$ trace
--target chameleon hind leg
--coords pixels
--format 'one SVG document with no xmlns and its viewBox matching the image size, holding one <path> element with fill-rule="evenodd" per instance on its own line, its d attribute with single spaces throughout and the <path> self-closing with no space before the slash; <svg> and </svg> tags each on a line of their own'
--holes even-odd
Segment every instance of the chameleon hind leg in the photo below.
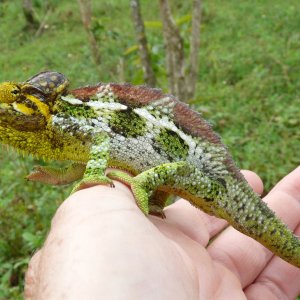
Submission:
<svg viewBox="0 0 300 300">
<path fill-rule="evenodd" d="M 112 187 L 114 186 L 112 180 L 105 176 L 105 171 L 107 167 L 109 158 L 109 138 L 107 134 L 98 134 L 93 140 L 89 155 L 89 159 L 87 163 L 86 168 L 81 181 L 73 188 L 72 193 L 82 189 L 97 185 L 108 185 Z"/>
<path fill-rule="evenodd" d="M 172 163 L 163 164 L 148 170 L 141 173 L 135 177 L 131 177 L 131 176 L 123 172 L 119 171 L 113 171 L 108 174 L 110 178 L 118 180 L 130 186 L 135 197 L 137 203 L 139 207 L 146 215 L 151 212 L 156 215 L 160 215 L 164 218 L 163 208 L 170 193 L 158 190 L 159 187 L 168 185 L 169 186 L 174 185 L 176 176 L 184 176 L 184 174 L 190 170 L 190 165 L 186 162 L 176 162 Z"/>
<path fill-rule="evenodd" d="M 55 185 L 63 185 L 71 183 L 82 178 L 86 167 L 85 164 L 79 163 L 74 163 L 69 166 L 65 168 L 57 168 L 45 166 L 35 166 L 33 170 L 26 178 L 31 181 L 36 181 L 48 184 Z"/>
<path fill-rule="evenodd" d="M 163 218 L 165 218 L 165 213 L 164 215 L 163 209 L 170 195 L 168 193 L 161 191 L 155 191 L 151 196 L 148 203 L 149 213 L 150 214 Z M 107 176 L 112 179 L 115 180 L 119 181 L 125 184 L 130 187 L 132 187 L 133 182 L 135 181 L 135 177 L 133 177 L 123 171 L 115 170 L 108 173 Z M 138 200 L 137 203 L 139 204 Z"/>
<path fill-rule="evenodd" d="M 225 193 L 225 188 L 221 181 L 208 176 L 201 170 L 196 168 L 188 162 L 180 161 L 178 162 L 162 164 L 151 169 L 147 170 L 132 178 L 128 175 L 129 179 L 123 177 L 121 181 L 125 182 L 128 181 L 139 207 L 146 216 L 150 211 L 150 205 L 155 204 L 156 208 L 159 207 L 158 211 L 162 211 L 162 207 L 165 205 L 165 201 L 161 200 L 160 202 L 153 200 L 156 192 L 160 191 L 176 195 L 183 197 L 196 207 L 201 208 L 204 212 L 215 215 L 219 207 L 219 201 L 222 194 Z"/>
<path fill-rule="evenodd" d="M 162 210 L 166 202 L 167 198 L 162 196 L 167 194 L 163 192 L 160 194 L 157 188 L 164 186 L 173 186 L 175 182 L 175 177 L 183 172 L 188 167 L 188 163 L 184 162 L 177 162 L 171 163 L 163 164 L 143 172 L 136 176 L 131 186 L 132 187 L 132 191 L 139 206 L 146 216 L 150 211 L 150 205 L 152 204 L 153 209 L 153 201 L 151 204 L 151 200 L 157 195 L 162 198 L 157 201 L 154 201 L 154 206 L 155 214 L 160 214 L 164 217 L 163 211 Z"/>
</svg>

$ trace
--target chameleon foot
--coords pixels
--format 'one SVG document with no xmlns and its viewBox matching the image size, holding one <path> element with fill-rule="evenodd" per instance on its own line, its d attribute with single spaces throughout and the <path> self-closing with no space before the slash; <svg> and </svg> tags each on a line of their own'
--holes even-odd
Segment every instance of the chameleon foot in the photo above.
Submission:
<svg viewBox="0 0 300 300">
<path fill-rule="evenodd" d="M 107 177 L 108 177 L 113 180 L 116 180 L 127 185 L 127 186 L 131 186 L 133 179 L 134 178 L 127 173 L 122 171 L 116 170 L 113 171 L 109 171 L 111 172 L 107 173 Z"/>
<path fill-rule="evenodd" d="M 113 181 L 109 178 L 105 176 L 99 176 L 97 177 L 86 177 L 81 180 L 73 189 L 71 193 L 73 193 L 77 191 L 91 187 L 98 185 L 107 185 L 111 187 L 114 187 Z"/>
<path fill-rule="evenodd" d="M 134 196 L 138 206 L 146 216 L 147 215 L 149 214 L 149 193 L 145 190 L 140 182 L 134 178 L 133 179 L 131 185 L 132 192 Z"/>
</svg>

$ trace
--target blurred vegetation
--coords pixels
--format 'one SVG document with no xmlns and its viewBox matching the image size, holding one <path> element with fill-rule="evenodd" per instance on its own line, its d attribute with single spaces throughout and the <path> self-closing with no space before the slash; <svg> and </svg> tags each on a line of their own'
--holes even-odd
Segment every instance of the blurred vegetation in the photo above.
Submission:
<svg viewBox="0 0 300 300">
<path fill-rule="evenodd" d="M 211 122 L 222 137 L 240 167 L 256 171 L 263 178 L 267 191 L 282 177 L 299 164 L 300 114 L 300 29 L 300 0 L 267 0 L 263 1 L 211 0 L 204 2 L 201 32 L 200 69 L 196 97 L 189 102 Z M 68 0 L 34 0 L 33 4 L 39 21 L 45 22 L 41 35 L 27 28 L 23 17 L 21 1 L 0 0 L 0 70 L 0 81 L 23 81 L 42 70 L 56 70 L 65 74 L 70 80 L 73 87 L 104 81 L 126 81 L 142 85 L 143 78 L 128 0 L 94 1 L 92 29 L 97 39 L 102 59 L 101 66 L 95 66 L 92 59 L 86 33 L 81 22 L 77 2 Z M 0 299 L 21 299 L 24 272 L 29 258 L 42 243 L 49 229 L 51 219 L 57 207 L 70 191 L 69 187 L 50 187 L 35 183 L 28 183 L 23 179 L 33 165 L 44 163 L 30 158 L 23 158 L 4 146 L 0 152 Z M 142 5 L 148 40 L 158 84 L 163 90 L 167 91 L 167 81 L 165 67 L 163 42 L 157 2 L 142 0 Z M 184 37 L 188 37 L 190 33 L 190 1 L 173 0 L 173 13 Z M 184 47 L 189 51 L 189 44 Z"/>
</svg>

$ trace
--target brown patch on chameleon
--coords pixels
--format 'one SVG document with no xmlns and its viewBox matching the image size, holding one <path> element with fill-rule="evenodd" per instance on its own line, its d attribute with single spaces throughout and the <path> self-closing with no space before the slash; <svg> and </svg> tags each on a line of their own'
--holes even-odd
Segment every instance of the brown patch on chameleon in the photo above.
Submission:
<svg viewBox="0 0 300 300">
<path fill-rule="evenodd" d="M 89 101 L 91 97 L 95 95 L 99 90 L 99 86 L 100 88 L 101 84 L 96 85 L 98 86 L 88 86 L 80 88 L 75 89 L 69 92 L 74 96 L 74 97 L 83 101 Z"/>
<path fill-rule="evenodd" d="M 128 83 L 124 84 L 111 83 L 110 86 L 112 91 L 120 100 L 120 102 L 133 107 L 141 107 L 154 101 L 162 98 L 164 96 L 163 95 L 160 89 L 150 88 L 145 87 L 147 86 L 134 86 Z"/>
</svg>

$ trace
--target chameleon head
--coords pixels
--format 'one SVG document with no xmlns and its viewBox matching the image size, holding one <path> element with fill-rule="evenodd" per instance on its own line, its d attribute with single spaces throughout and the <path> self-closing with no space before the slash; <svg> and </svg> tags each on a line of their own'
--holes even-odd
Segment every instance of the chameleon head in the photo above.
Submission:
<svg viewBox="0 0 300 300">
<path fill-rule="evenodd" d="M 47 128 L 47 124 L 51 118 L 52 110 L 55 101 L 61 94 L 65 93 L 68 85 L 68 81 L 62 74 L 55 72 L 42 72 L 22 83 L 6 82 L 0 83 L 0 141 L 1 143 L 10 145 L 18 149 L 38 155 L 45 155 L 45 151 L 48 151 L 54 145 L 51 144 L 56 137 L 54 132 Z M 44 146 L 44 149 L 39 149 Z"/>
<path fill-rule="evenodd" d="M 8 108 L 9 105 L 3 105 L 3 103 L 7 104 L 11 104 L 11 108 L 25 115 L 35 115 L 40 114 L 47 118 L 49 117 L 50 111 L 57 97 L 66 92 L 69 82 L 63 74 L 51 71 L 42 72 L 32 77 L 23 83 L 5 82 L 0 85 L 0 104 L 4 107 Z"/>
<path fill-rule="evenodd" d="M 45 71 L 47 72 L 42 72 L 32 77 L 23 83 L 6 82 L 0 83 L 0 107 L 8 109 L 10 105 L 12 109 L 26 115 L 32 115 L 41 114 L 47 118 L 52 107 L 57 97 L 66 92 L 69 83 L 66 77 L 60 73 L 52 71 Z"/>
</svg>

